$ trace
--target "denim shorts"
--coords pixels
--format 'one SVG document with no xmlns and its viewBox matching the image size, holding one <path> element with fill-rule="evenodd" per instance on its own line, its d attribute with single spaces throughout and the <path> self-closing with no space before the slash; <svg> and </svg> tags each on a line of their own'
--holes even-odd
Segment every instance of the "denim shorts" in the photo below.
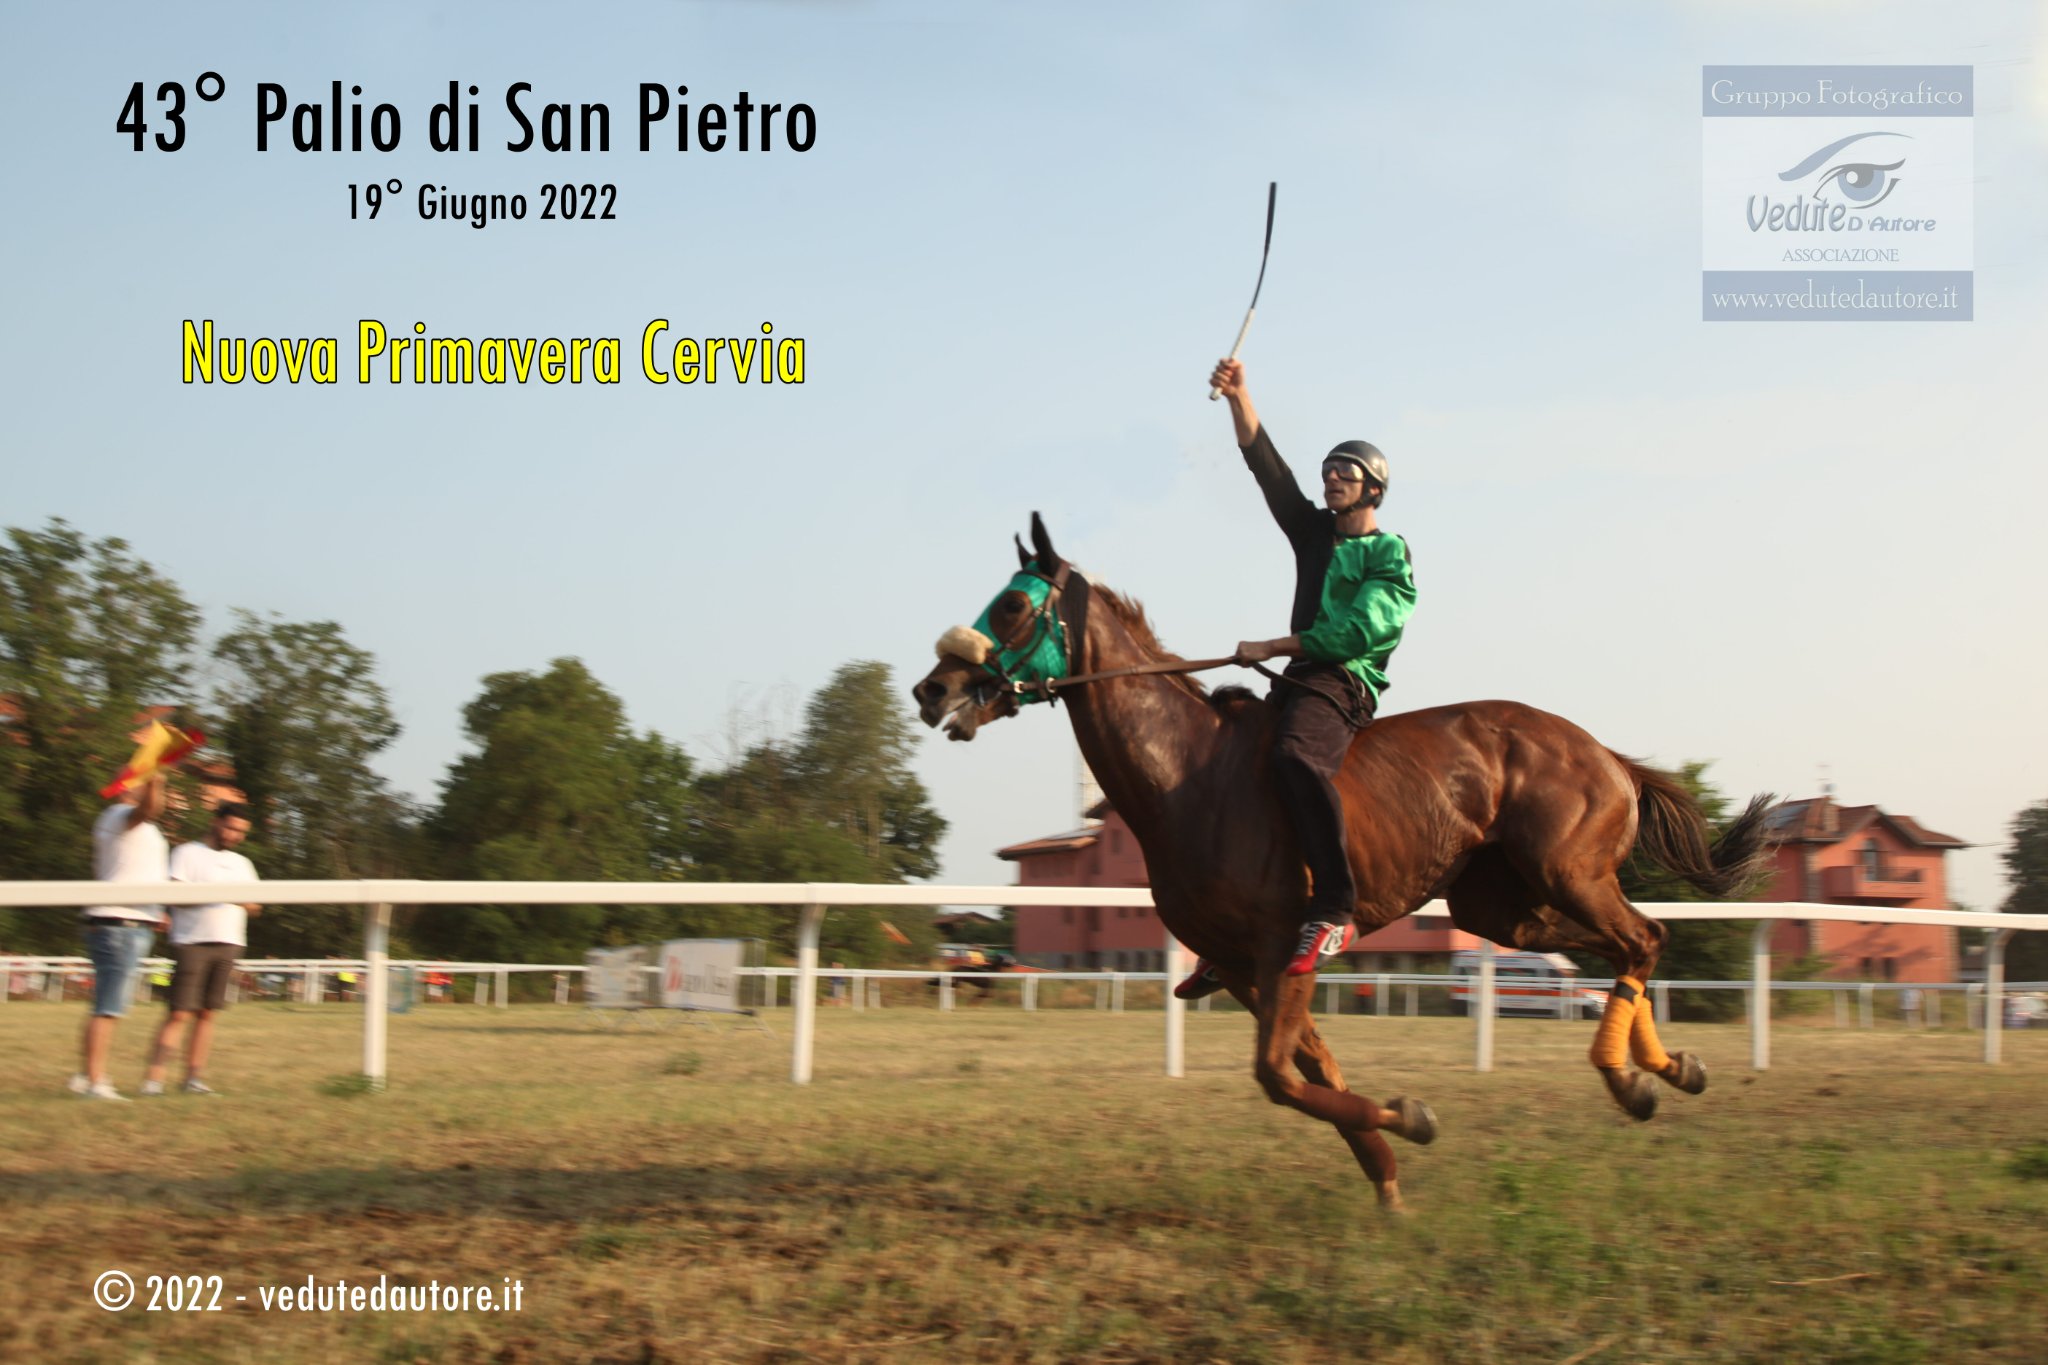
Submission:
<svg viewBox="0 0 2048 1365">
<path fill-rule="evenodd" d="M 153 940 L 154 931 L 151 926 L 137 922 L 102 919 L 88 921 L 84 930 L 87 952 L 95 972 L 93 1015 L 121 1018 L 127 1012 L 133 980 Z"/>
</svg>

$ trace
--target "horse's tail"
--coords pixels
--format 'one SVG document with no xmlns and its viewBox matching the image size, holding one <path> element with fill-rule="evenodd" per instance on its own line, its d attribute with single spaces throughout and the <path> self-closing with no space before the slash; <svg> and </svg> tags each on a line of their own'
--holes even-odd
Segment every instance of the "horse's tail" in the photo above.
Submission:
<svg viewBox="0 0 2048 1365">
<path fill-rule="evenodd" d="M 1638 789 L 1639 823 L 1635 851 L 1689 883 L 1703 893 L 1718 898 L 1738 897 L 1762 879 L 1770 860 L 1774 843 L 1765 821 L 1776 797 L 1759 793 L 1709 847 L 1707 822 L 1690 792 L 1673 776 L 1615 753 Z"/>
</svg>

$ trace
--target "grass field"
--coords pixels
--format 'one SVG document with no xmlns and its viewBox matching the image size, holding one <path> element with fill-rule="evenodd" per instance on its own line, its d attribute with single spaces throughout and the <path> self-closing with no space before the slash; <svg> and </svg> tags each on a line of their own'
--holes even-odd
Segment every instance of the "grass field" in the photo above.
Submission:
<svg viewBox="0 0 2048 1365">
<path fill-rule="evenodd" d="M 1475 1076 L 1463 1020 L 1344 1017 L 1326 1029 L 1354 1084 L 1381 1099 L 1405 1092 L 1431 1101 L 1443 1130 L 1434 1148 L 1398 1147 L 1410 1218 L 1384 1219 L 1342 1145 L 1327 1129 L 1265 1103 L 1249 1079 L 1249 1027 L 1241 1015 L 1189 1015 L 1189 1078 L 1164 1080 L 1157 1013 L 824 1011 L 813 1086 L 789 1086 L 787 1010 L 770 1036 L 732 1025 L 601 1032 L 570 1008 L 443 1006 L 392 1019 L 392 1090 L 354 1093 L 361 1015 L 351 1007 L 242 1006 L 224 1020 L 213 1076 L 226 1096 L 96 1104 L 65 1095 L 81 1008 L 16 1002 L 0 1007 L 0 1359 L 497 1361 L 1156 1360 L 1596 1363 L 1664 1361 L 2008 1362 L 2048 1358 L 2048 1030 L 2008 1035 L 2006 1065 L 1983 1067 L 1971 1033 L 1781 1027 L 1770 1073 L 1750 1074 L 1741 1026 L 1669 1026 L 1666 1040 L 1707 1056 L 1714 1085 L 1697 1099 L 1671 1092 L 1649 1126 L 1623 1119 L 1582 1060 L 1591 1024 L 1502 1020 L 1496 1074 Z M 524 1286 L 519 1312 L 264 1311 L 259 1285 L 405 1280 Z M 103 1312 L 90 1287 L 105 1270 L 223 1277 L 222 1312 Z M 131 1090 L 153 1013 L 123 1024 L 114 1079 Z"/>
</svg>

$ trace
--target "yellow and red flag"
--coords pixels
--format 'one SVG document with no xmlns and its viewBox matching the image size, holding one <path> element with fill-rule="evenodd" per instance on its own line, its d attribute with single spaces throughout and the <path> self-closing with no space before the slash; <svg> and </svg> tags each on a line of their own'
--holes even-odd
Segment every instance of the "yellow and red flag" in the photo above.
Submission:
<svg viewBox="0 0 2048 1365">
<path fill-rule="evenodd" d="M 111 783 L 101 789 L 100 797 L 111 800 L 146 781 L 155 772 L 172 767 L 203 745 L 206 736 L 198 730 L 184 731 L 155 719 L 136 733 L 138 746 L 129 761 Z"/>
<path fill-rule="evenodd" d="M 913 942 L 908 936 L 890 922 L 884 920 L 879 922 L 879 926 L 886 936 L 899 945 L 908 946 Z"/>
</svg>

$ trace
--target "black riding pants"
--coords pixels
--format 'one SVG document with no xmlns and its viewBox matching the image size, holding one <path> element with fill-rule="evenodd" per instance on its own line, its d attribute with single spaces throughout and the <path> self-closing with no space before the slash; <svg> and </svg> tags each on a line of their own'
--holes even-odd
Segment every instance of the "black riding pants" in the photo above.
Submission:
<svg viewBox="0 0 2048 1365">
<path fill-rule="evenodd" d="M 1354 736 L 1372 720 L 1377 701 L 1354 674 L 1338 666 L 1296 662 L 1272 693 L 1281 710 L 1273 756 L 1280 797 L 1314 881 L 1306 919 L 1343 923 L 1349 921 L 1359 898 L 1347 855 L 1342 801 L 1334 782 Z"/>
</svg>

